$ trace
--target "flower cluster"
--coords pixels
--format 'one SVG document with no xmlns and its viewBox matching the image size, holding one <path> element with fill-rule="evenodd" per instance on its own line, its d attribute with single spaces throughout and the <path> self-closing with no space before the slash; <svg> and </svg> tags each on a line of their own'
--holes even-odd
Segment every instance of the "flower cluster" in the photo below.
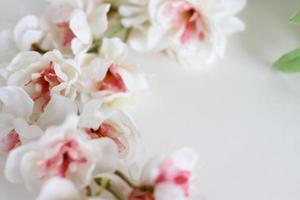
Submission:
<svg viewBox="0 0 300 200">
<path fill-rule="evenodd" d="M 136 50 L 146 51 L 165 52 L 184 64 L 198 64 L 203 61 L 210 61 L 223 54 L 227 35 L 243 29 L 243 23 L 233 16 L 244 7 L 244 0 L 128 0 L 121 1 L 110 0 L 48 0 L 49 5 L 41 17 L 29 15 L 19 20 L 15 27 L 0 33 L 0 127 L 0 153 L 5 163 L 4 168 L 5 177 L 10 182 L 23 185 L 30 191 L 36 193 L 38 200 L 165 200 L 184 200 L 192 198 L 193 171 L 198 158 L 192 150 L 184 148 L 167 157 L 152 160 L 144 166 L 139 178 L 134 179 L 125 173 L 134 161 L 139 135 L 134 120 L 123 110 L 134 96 L 147 87 L 147 82 L 145 76 L 128 56 L 129 47 Z"/>
</svg>

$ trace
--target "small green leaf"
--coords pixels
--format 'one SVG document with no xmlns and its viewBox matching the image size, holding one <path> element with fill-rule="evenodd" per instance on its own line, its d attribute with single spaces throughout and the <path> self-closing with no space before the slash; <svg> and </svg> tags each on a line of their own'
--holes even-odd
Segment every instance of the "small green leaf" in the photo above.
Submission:
<svg viewBox="0 0 300 200">
<path fill-rule="evenodd" d="M 290 22 L 290 23 L 295 24 L 300 24 L 300 11 L 299 11 L 291 17 Z"/>
<path fill-rule="evenodd" d="M 274 63 L 274 68 L 275 68 L 281 71 L 286 72 L 292 73 L 295 72 L 300 72 L 300 48 L 298 48 L 284 55 L 280 58 Z"/>
</svg>

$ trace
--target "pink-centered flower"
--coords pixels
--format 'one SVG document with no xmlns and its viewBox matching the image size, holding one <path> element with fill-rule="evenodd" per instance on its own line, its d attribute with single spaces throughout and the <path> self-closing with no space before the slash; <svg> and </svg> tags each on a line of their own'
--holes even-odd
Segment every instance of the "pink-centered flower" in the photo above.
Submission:
<svg viewBox="0 0 300 200">
<path fill-rule="evenodd" d="M 58 1 L 54 0 L 50 0 L 50 5 L 45 15 L 44 19 L 46 26 L 47 35 L 44 44 L 48 43 L 48 47 L 45 46 L 46 49 L 56 48 L 65 54 L 76 55 L 82 52 L 87 52 L 91 46 L 94 39 L 99 39 L 107 28 L 107 14 L 111 5 L 95 1 L 87 0 L 89 1 L 83 0 L 74 1 L 62 0 Z"/>
<path fill-rule="evenodd" d="M 12 151 L 11 152 L 8 157 L 5 169 L 6 178 L 10 181 L 16 183 L 25 183 L 27 187 L 32 190 L 40 188 L 48 180 L 54 177 L 59 177 L 68 179 L 79 189 L 83 188 L 91 182 L 93 175 L 106 172 L 112 172 L 115 170 L 117 159 L 117 148 L 111 139 L 103 138 L 96 140 L 89 140 L 81 130 L 77 129 L 78 118 L 74 116 L 69 116 L 65 122 L 60 126 L 58 126 L 47 129 L 45 133 L 38 141 L 26 144 Z"/>
<path fill-rule="evenodd" d="M 212 62 L 218 58 L 222 58 L 224 54 L 227 41 L 227 36 L 245 29 L 244 24 L 235 15 L 242 10 L 247 0 L 152 0 L 150 1 L 142 0 L 140 1 L 134 1 L 124 2 L 120 9 L 123 25 L 131 29 L 128 40 L 128 44 L 136 50 L 143 51 L 147 50 L 159 52 L 165 52 L 171 57 L 175 59 L 184 65 L 201 67 L 208 63 Z"/>
<path fill-rule="evenodd" d="M 172 156 L 168 157 L 163 160 L 154 160 L 149 162 L 145 167 L 142 173 L 141 184 L 147 186 L 152 186 L 154 191 L 153 195 L 155 200 L 170 200 L 174 199 L 179 200 L 184 200 L 189 199 L 191 194 L 190 192 L 192 181 L 193 170 L 197 162 L 197 158 L 196 153 L 189 149 L 185 148 L 175 152 Z M 147 196 L 147 192 L 143 195 Z"/>
<path fill-rule="evenodd" d="M 201 11 L 194 7 L 190 2 L 179 0 L 175 0 L 170 4 L 170 8 L 168 10 L 168 15 L 170 15 L 173 25 L 175 29 L 183 30 L 180 36 L 180 39 L 182 43 L 186 43 L 187 42 L 193 38 L 198 37 L 199 40 L 203 41 L 208 33 L 209 32 L 209 28 L 205 18 L 204 17 L 201 12 Z"/>
<path fill-rule="evenodd" d="M 144 75 L 138 71 L 136 67 L 128 61 L 127 54 L 127 47 L 120 39 L 114 38 L 112 39 L 104 39 L 100 51 L 100 55 L 92 54 L 79 55 L 77 58 L 78 62 L 82 67 L 82 74 L 78 82 L 78 86 L 83 103 L 94 98 L 102 100 L 109 104 L 119 100 L 128 98 L 136 92 L 145 88 L 146 88 L 146 81 Z"/>
<path fill-rule="evenodd" d="M 110 138 L 116 145 L 118 149 L 119 156 L 123 158 L 128 156 L 134 152 L 134 148 L 137 142 L 138 134 L 137 129 L 133 121 L 126 113 L 122 111 L 117 109 L 113 109 L 103 108 L 103 102 L 99 100 L 92 100 L 86 104 L 81 113 L 80 118 L 79 127 L 81 127 L 91 139 Z"/>
<path fill-rule="evenodd" d="M 70 59 L 65 59 L 61 53 L 55 50 L 42 55 L 36 52 L 23 52 L 19 54 L 11 61 L 10 65 L 6 69 L 8 74 L 7 81 L 7 85 L 19 86 L 25 90 L 34 102 L 34 109 L 36 113 L 40 113 L 44 112 L 46 107 L 50 103 L 51 97 L 55 94 L 60 95 L 72 99 L 76 98 L 76 89 L 74 85 L 78 78 L 80 73 L 80 69 L 76 62 Z"/>
</svg>

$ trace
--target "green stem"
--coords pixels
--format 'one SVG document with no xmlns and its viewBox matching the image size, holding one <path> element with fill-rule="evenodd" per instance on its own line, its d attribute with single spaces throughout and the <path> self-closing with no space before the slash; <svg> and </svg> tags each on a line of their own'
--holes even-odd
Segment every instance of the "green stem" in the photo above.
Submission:
<svg viewBox="0 0 300 200">
<path fill-rule="evenodd" d="M 100 188 L 98 192 L 96 192 L 96 196 L 100 196 L 103 190 L 105 190 L 109 192 L 118 200 L 126 200 L 126 199 L 123 194 L 119 192 L 117 188 L 113 186 L 114 185 L 110 183 L 112 182 L 107 178 L 95 178 L 94 180 L 99 187 L 100 185 Z"/>
<path fill-rule="evenodd" d="M 117 170 L 116 172 L 115 170 L 115 175 L 117 175 L 119 177 L 125 182 L 132 188 L 135 189 L 139 189 L 139 186 L 136 185 L 130 181 L 128 177 L 123 174 L 122 172 Z"/>
</svg>

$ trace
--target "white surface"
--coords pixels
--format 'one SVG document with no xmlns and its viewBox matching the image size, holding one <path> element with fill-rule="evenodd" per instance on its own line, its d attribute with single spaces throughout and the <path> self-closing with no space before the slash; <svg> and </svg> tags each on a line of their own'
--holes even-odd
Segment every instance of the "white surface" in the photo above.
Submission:
<svg viewBox="0 0 300 200">
<path fill-rule="evenodd" d="M 300 45 L 300 27 L 294 26 L 287 23 L 289 17 L 295 10 L 300 8 L 300 3 L 296 0 L 249 0 L 246 10 L 240 16 L 247 24 L 247 31 L 231 38 L 226 58 L 205 71 L 187 70 L 175 65 L 160 56 L 149 55 L 136 58 L 151 78 L 151 91 L 139 99 L 137 107 L 131 111 L 142 133 L 142 142 L 148 155 L 164 152 L 170 152 L 181 146 L 187 145 L 195 148 L 200 156 L 201 169 L 199 170 L 200 190 L 205 200 L 300 200 L 300 75 L 284 75 L 272 70 L 270 66 L 275 59 L 283 53 Z M 30 200 L 20 188 L 15 188 L 1 180 L 0 187 L 0 200 Z M 15 19 L 14 3 L 22 4 L 41 1 L 10 0 L 12 1 L 0 0 L 0 7 L 1 27 L 7 23 L 4 19 Z"/>
</svg>

